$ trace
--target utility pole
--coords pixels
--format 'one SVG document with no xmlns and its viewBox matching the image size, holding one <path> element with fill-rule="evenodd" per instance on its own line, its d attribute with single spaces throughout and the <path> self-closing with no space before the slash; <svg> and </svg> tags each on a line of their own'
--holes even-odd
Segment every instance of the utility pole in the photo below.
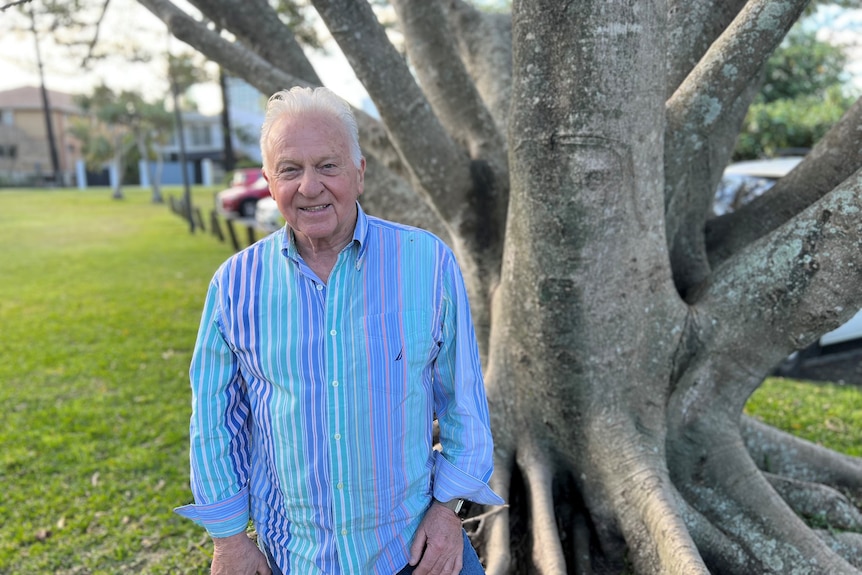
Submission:
<svg viewBox="0 0 862 575">
<path fill-rule="evenodd" d="M 231 125 L 229 111 L 230 104 L 229 101 L 229 95 L 227 87 L 227 79 L 223 68 L 219 67 L 219 82 L 223 103 L 223 107 L 221 115 L 221 120 L 223 136 L 224 162 L 224 168 L 226 172 L 230 172 L 234 169 L 235 159 L 232 143 L 231 130 Z"/>
<path fill-rule="evenodd" d="M 189 180 L 187 172 L 186 157 L 186 153 L 183 122 L 179 104 L 179 89 L 173 73 L 171 71 L 171 90 L 172 94 L 176 128 L 178 136 L 179 146 L 179 155 L 181 170 L 181 174 L 184 190 L 184 205 L 186 214 L 192 234 L 195 230 L 194 220 L 192 216 L 192 204 Z"/>
<path fill-rule="evenodd" d="M 184 193 L 183 195 L 185 212 L 189 225 L 189 229 L 191 233 L 195 233 L 195 224 L 192 211 L 192 202 L 186 162 L 187 158 L 185 143 L 184 126 L 180 106 L 180 89 L 174 64 L 170 50 L 171 35 L 169 33 L 168 38 L 168 48 L 167 52 L 168 72 L 173 103 L 175 124 L 179 146 L 179 156 Z"/>
<path fill-rule="evenodd" d="M 48 93 L 46 88 L 38 34 L 36 26 L 34 11 L 31 4 L 29 8 L 29 12 L 31 23 L 31 27 L 34 37 L 38 69 L 39 73 L 44 116 L 46 125 L 46 131 L 52 168 L 53 172 L 52 179 L 55 186 L 59 184 L 60 172 L 56 142 L 54 134 Z"/>
</svg>

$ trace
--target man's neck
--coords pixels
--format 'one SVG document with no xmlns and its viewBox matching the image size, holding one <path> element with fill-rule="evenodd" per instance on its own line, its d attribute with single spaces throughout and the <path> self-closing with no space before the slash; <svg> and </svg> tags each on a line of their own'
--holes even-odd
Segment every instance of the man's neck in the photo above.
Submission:
<svg viewBox="0 0 862 575">
<path fill-rule="evenodd" d="M 337 261 L 339 255 L 344 248 L 352 242 L 352 237 L 345 242 L 332 245 L 315 244 L 307 241 L 301 241 L 299 237 L 295 235 L 294 239 L 297 250 L 303 260 L 315 273 L 324 283 L 328 283 L 328 278 Z"/>
</svg>

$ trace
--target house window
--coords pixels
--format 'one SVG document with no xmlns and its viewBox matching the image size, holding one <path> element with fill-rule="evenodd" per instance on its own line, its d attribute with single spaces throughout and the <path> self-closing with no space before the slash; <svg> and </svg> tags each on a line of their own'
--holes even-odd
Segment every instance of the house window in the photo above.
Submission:
<svg viewBox="0 0 862 575">
<path fill-rule="evenodd" d="M 6 158 L 15 159 L 17 156 L 17 145 L 13 144 L 6 145 L 0 145 L 0 158 Z"/>
<path fill-rule="evenodd" d="M 10 126 L 14 124 L 14 117 L 13 110 L 9 109 L 2 109 L 0 112 L 0 124 Z"/>
<path fill-rule="evenodd" d="M 190 131 L 191 141 L 191 145 L 197 147 L 212 146 L 212 140 L 210 130 L 208 126 L 203 126 L 199 125 L 197 126 L 191 126 Z"/>
</svg>

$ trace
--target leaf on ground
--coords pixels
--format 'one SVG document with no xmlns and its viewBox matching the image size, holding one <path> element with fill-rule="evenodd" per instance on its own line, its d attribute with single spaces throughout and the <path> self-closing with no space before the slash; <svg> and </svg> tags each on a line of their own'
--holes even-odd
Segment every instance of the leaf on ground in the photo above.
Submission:
<svg viewBox="0 0 862 575">
<path fill-rule="evenodd" d="M 36 532 L 35 537 L 37 541 L 43 542 L 50 538 L 52 534 L 51 530 L 47 529 L 41 529 Z"/>
</svg>

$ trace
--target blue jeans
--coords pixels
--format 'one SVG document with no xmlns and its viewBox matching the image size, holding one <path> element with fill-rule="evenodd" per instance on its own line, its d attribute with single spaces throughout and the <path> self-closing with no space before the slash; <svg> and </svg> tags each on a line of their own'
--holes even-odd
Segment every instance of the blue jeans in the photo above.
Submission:
<svg viewBox="0 0 862 575">
<path fill-rule="evenodd" d="M 479 560 L 478 556 L 473 547 L 466 533 L 462 529 L 464 540 L 463 563 L 460 575 L 484 575 L 485 571 Z M 272 575 L 283 575 L 275 563 L 271 554 L 266 550 L 267 558 L 272 571 Z M 413 573 L 414 568 L 408 564 L 400 571 L 395 575 L 409 575 Z"/>
</svg>

